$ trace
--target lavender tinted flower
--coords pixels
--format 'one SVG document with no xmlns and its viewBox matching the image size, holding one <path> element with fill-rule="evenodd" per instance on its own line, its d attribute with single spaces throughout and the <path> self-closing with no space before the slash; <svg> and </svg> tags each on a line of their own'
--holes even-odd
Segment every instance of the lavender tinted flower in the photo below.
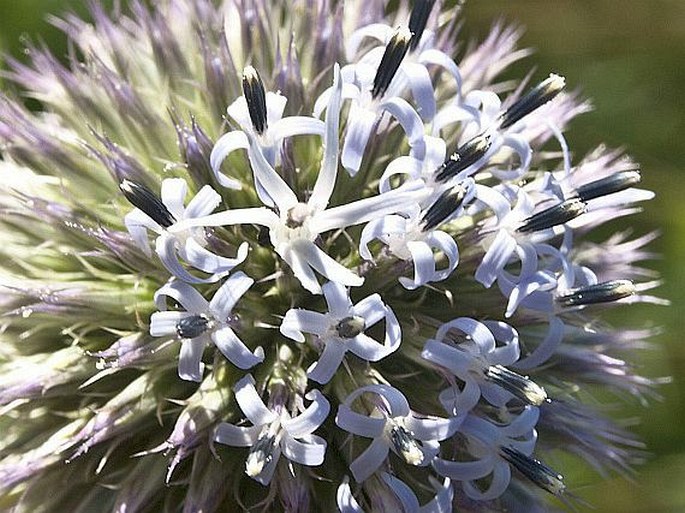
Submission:
<svg viewBox="0 0 685 513">
<path fill-rule="evenodd" d="M 221 286 L 214 295 L 211 301 L 207 302 L 198 292 L 186 283 L 172 280 L 155 293 L 155 300 L 160 311 L 152 314 L 150 321 L 150 334 L 155 337 L 170 336 L 177 338 L 181 341 L 178 368 L 179 375 L 182 379 L 200 382 L 205 365 L 201 361 L 205 347 L 210 342 L 214 344 L 228 360 L 241 369 L 248 369 L 264 359 L 262 347 L 257 347 L 252 353 L 235 333 L 231 325 L 233 307 L 255 282 L 241 271 L 231 275 Z M 168 297 L 184 306 L 185 311 L 174 311 L 166 310 L 166 301 Z"/>
<path fill-rule="evenodd" d="M 324 346 L 320 359 L 311 366 L 307 374 L 309 378 L 324 385 L 332 378 L 348 350 L 362 359 L 372 362 L 377 361 L 388 356 L 398 348 L 401 340 L 401 332 L 399 324 L 392 310 L 383 303 L 379 295 L 374 294 L 353 305 L 349 298 L 349 292 L 343 287 L 331 281 L 322 287 L 329 311 L 325 314 L 302 309 L 292 309 L 287 312 L 280 327 L 280 332 L 285 336 L 299 342 L 304 342 L 304 333 L 316 335 L 315 344 Z M 385 333 L 382 344 L 363 333 L 382 320 L 385 320 Z"/>
<path fill-rule="evenodd" d="M 439 446 L 438 442 L 450 436 L 458 426 L 461 419 L 449 419 L 434 417 L 423 418 L 412 412 L 406 399 L 397 389 L 383 385 L 371 385 L 361 388 L 350 394 L 340 406 L 336 418 L 336 424 L 343 429 L 357 435 L 374 439 L 367 449 L 350 464 L 350 469 L 357 481 L 364 481 L 384 463 L 390 450 L 396 454 L 407 464 L 415 466 L 428 466 L 435 456 Z M 359 413 L 352 408 L 352 404 L 365 394 L 371 394 L 375 396 L 368 414 Z"/>
<path fill-rule="evenodd" d="M 162 182 L 161 199 L 145 186 L 126 180 L 121 183 L 120 187 L 127 199 L 137 208 L 125 216 L 126 227 L 136 243 L 146 254 L 151 255 L 147 239 L 147 231 L 151 230 L 159 235 L 155 244 L 157 254 L 168 271 L 178 278 L 190 283 L 215 282 L 247 257 L 247 244 L 243 243 L 240 247 L 235 258 L 228 258 L 214 254 L 205 249 L 206 239 L 202 229 L 187 229 L 179 228 L 183 221 L 207 215 L 215 209 L 221 200 L 220 196 L 208 185 L 203 187 L 188 205 L 184 207 L 184 201 L 187 191 L 187 183 L 182 179 L 167 179 Z M 209 278 L 198 278 L 187 271 L 180 263 L 178 254 L 191 266 L 211 274 Z"/>
<path fill-rule="evenodd" d="M 325 440 L 311 433 L 318 429 L 328 414 L 331 406 L 321 393 L 315 390 L 308 393 L 305 398 L 311 401 L 310 405 L 296 416 L 289 413 L 286 405 L 271 397 L 268 407 L 261 399 L 254 385 L 254 380 L 251 375 L 247 375 L 235 384 L 235 397 L 244 415 L 253 425 L 249 427 L 244 427 L 226 423 L 218 424 L 214 437 L 215 441 L 225 445 L 250 447 L 245 464 L 245 474 L 266 486 L 271 480 L 281 454 L 293 462 L 309 466 L 319 466 L 323 461 L 326 445 Z"/>
<path fill-rule="evenodd" d="M 447 513 L 452 512 L 453 491 L 450 485 L 450 479 L 445 479 L 441 486 L 436 482 L 433 483 L 436 489 L 436 496 L 430 501 L 423 506 L 419 506 L 419 502 L 415 494 L 408 485 L 395 477 L 387 473 L 382 473 L 381 478 L 385 485 L 389 488 L 396 497 L 403 512 L 434 513 L 442 512 Z M 340 513 L 364 513 L 364 511 L 352 494 L 349 483 L 349 481 L 346 477 L 343 482 L 338 488 L 336 500 Z"/>
<path fill-rule="evenodd" d="M 565 80 L 554 73 L 538 84 L 502 80 L 501 72 L 531 52 L 516 48 L 521 30 L 498 23 L 481 44 L 461 45 L 462 10 L 449 2 L 360 0 L 247 1 L 170 0 L 149 5 L 135 0 L 110 14 L 93 2 L 91 23 L 72 15 L 52 21 L 69 35 L 72 50 L 64 62 L 43 48 L 29 47 L 26 62 L 12 61 L 4 76 L 41 104 L 33 111 L 9 93 L 0 96 L 0 227 L 3 268 L 0 272 L 0 503 L 18 511 L 208 511 L 364 511 L 543 511 L 547 506 L 536 490 L 564 503 L 574 480 L 543 464 L 549 452 L 562 450 L 579 456 L 598 470 L 626 473 L 643 457 L 641 444 L 600 410 L 579 402 L 598 387 L 648 400 L 665 380 L 640 376 L 628 355 L 644 348 L 653 330 L 608 329 L 600 318 L 606 306 L 663 301 L 651 295 L 659 277 L 645 266 L 655 234 L 631 235 L 627 230 L 598 243 L 589 233 L 609 220 L 634 214 L 653 194 L 638 187 L 642 171 L 627 155 L 601 146 L 576 163 L 564 133 L 570 120 L 589 109 L 587 102 L 563 90 Z"/>
</svg>

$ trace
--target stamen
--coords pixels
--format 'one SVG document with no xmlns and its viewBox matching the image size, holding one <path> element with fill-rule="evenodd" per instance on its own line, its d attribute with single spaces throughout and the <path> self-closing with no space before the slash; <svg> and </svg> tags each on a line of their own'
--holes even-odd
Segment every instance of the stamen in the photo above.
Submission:
<svg viewBox="0 0 685 513">
<path fill-rule="evenodd" d="M 505 112 L 501 116 L 500 128 L 506 129 L 526 116 L 535 110 L 553 99 L 562 91 L 565 86 L 565 78 L 555 74 L 551 74 L 548 78 L 539 84 L 518 100 Z"/>
<path fill-rule="evenodd" d="M 428 231 L 434 229 L 452 215 L 462 203 L 465 197 L 465 189 L 459 185 L 449 190 L 444 192 L 429 208 L 423 215 L 421 221 L 423 225 L 423 231 Z"/>
<path fill-rule="evenodd" d="M 611 302 L 631 296 L 637 291 L 634 285 L 630 280 L 613 280 L 572 290 L 565 294 L 556 297 L 556 301 L 564 306 L 577 306 Z"/>
<path fill-rule="evenodd" d="M 181 338 L 193 339 L 199 336 L 206 332 L 209 327 L 209 318 L 203 314 L 202 314 L 185 317 L 178 321 L 176 328 L 177 335 Z"/>
<path fill-rule="evenodd" d="M 485 374 L 486 379 L 511 393 L 516 397 L 524 402 L 535 406 L 539 406 L 545 402 L 548 397 L 546 391 L 526 376 L 520 375 L 501 365 L 494 365 L 486 369 Z"/>
<path fill-rule="evenodd" d="M 625 190 L 637 184 L 641 181 L 641 176 L 639 170 L 629 170 L 616 173 L 596 181 L 578 187 L 577 191 L 577 195 L 581 200 L 586 202 L 593 199 Z"/>
<path fill-rule="evenodd" d="M 436 180 L 443 183 L 470 166 L 475 163 L 485 155 L 491 146 L 491 140 L 490 136 L 484 135 L 479 135 L 470 140 L 457 149 L 457 151 L 449 157 L 437 171 Z"/>
<path fill-rule="evenodd" d="M 365 321 L 363 317 L 355 315 L 344 318 L 337 323 L 335 330 L 340 338 L 349 339 L 356 337 L 364 331 L 365 327 Z"/>
<path fill-rule="evenodd" d="M 292 228 L 298 228 L 304 225 L 304 223 L 311 213 L 310 207 L 306 204 L 302 203 L 298 203 L 290 209 L 288 210 L 286 219 L 285 223 L 287 227 Z"/>
<path fill-rule="evenodd" d="M 390 437 L 397 452 L 407 463 L 416 466 L 420 465 L 424 461 L 424 456 L 419 443 L 414 437 L 412 433 L 402 426 L 396 425 L 391 428 Z"/>
<path fill-rule="evenodd" d="M 582 214 L 586 212 L 586 204 L 578 198 L 572 198 L 539 212 L 526 219 L 517 231 L 524 233 L 534 232 L 544 230 L 559 225 L 563 224 L 574 219 Z"/>
<path fill-rule="evenodd" d="M 416 49 L 424 31 L 430 14 L 436 0 L 415 0 L 413 9 L 410 16 L 409 25 L 409 29 L 413 34 L 411 39 L 410 48 L 412 51 Z"/>
<path fill-rule="evenodd" d="M 155 222 L 164 228 L 169 227 L 177 221 L 158 196 L 144 185 L 125 179 L 120 183 L 120 188 L 129 202 L 142 211 Z"/>
<path fill-rule="evenodd" d="M 253 66 L 248 66 L 244 69 L 242 83 L 244 96 L 246 100 L 250 117 L 255 131 L 259 135 L 263 134 L 267 127 L 267 114 L 265 94 L 265 89 L 261 77 Z"/>
<path fill-rule="evenodd" d="M 502 456 L 520 472 L 538 486 L 544 490 L 556 496 L 562 495 L 565 491 L 566 487 L 563 481 L 563 476 L 544 464 L 540 461 L 524 454 L 517 450 L 511 447 L 501 447 Z"/>
<path fill-rule="evenodd" d="M 275 448 L 275 436 L 271 435 L 272 436 L 265 435 L 267 436 L 261 436 L 251 448 L 246 459 L 246 474 L 250 477 L 254 477 L 260 474 L 269 463 L 271 462 Z"/>
<path fill-rule="evenodd" d="M 412 35 L 408 28 L 401 27 L 396 30 L 386 47 L 374 79 L 372 94 L 373 98 L 378 98 L 385 94 L 401 63 L 408 50 Z"/>
</svg>

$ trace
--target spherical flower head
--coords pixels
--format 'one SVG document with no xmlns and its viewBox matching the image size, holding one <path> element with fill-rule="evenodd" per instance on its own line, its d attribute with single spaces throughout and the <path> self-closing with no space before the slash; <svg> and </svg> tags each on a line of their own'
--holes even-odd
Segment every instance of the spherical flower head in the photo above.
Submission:
<svg viewBox="0 0 685 513">
<path fill-rule="evenodd" d="M 110 14 L 93 2 L 90 23 L 71 15 L 57 21 L 73 48 L 65 63 L 43 48 L 28 48 L 28 63 L 13 62 L 3 75 L 23 92 L 0 97 L 2 245 L 0 375 L 0 503 L 18 511 L 218 511 L 494 511 L 516 505 L 521 511 L 540 511 L 548 499 L 571 503 L 573 480 L 544 463 L 550 450 L 581 454 L 599 470 L 627 468 L 640 457 L 639 444 L 589 401 L 596 386 L 648 398 L 659 381 L 637 375 L 626 353 L 641 348 L 651 331 L 606 328 L 601 312 L 612 306 L 662 301 L 649 292 L 657 283 L 643 267 L 653 235 L 614 236 L 598 244 L 590 232 L 609 220 L 634 214 L 652 194 L 639 188 L 640 169 L 619 151 L 602 147 L 576 162 L 564 136 L 568 122 L 588 108 L 555 72 L 534 84 L 499 79 L 501 72 L 528 52 L 515 49 L 519 32 L 499 24 L 482 43 L 463 47 L 458 27 L 469 24 L 459 8 L 433 0 L 345 2 L 300 0 L 277 2 L 171 0 L 148 7 L 136 0 Z M 31 111 L 19 97 L 39 99 L 39 108 Z"/>
</svg>

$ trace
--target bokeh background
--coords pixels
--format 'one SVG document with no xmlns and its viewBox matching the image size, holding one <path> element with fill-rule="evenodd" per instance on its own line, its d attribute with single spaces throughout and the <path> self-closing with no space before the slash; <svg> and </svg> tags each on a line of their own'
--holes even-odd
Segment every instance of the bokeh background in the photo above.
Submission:
<svg viewBox="0 0 685 513">
<path fill-rule="evenodd" d="M 509 73 L 519 77 L 534 67 L 536 78 L 544 79 L 551 70 L 566 76 L 570 88 L 577 88 L 594 101 L 595 110 L 575 121 L 566 135 L 578 159 L 602 141 L 613 147 L 623 147 L 642 164 L 644 186 L 657 192 L 657 199 L 646 205 L 644 213 L 628 220 L 638 234 L 660 229 L 661 235 L 652 248 L 663 256 L 650 265 L 661 272 L 664 282 L 658 294 L 672 301 L 672 307 L 640 306 L 613 313 L 613 322 L 641 326 L 661 326 L 664 332 L 655 341 L 655 349 L 639 356 L 639 362 L 648 376 L 673 376 L 673 383 L 660 389 L 663 400 L 645 407 L 634 400 L 616 413 L 624 418 L 642 418 L 634 429 L 647 443 L 651 456 L 631 482 L 617 476 L 602 481 L 577 462 L 561 460 L 551 462 L 565 469 L 572 492 L 588 501 L 599 513 L 685 513 L 685 335 L 685 264 L 685 100 L 685 0 L 471 0 L 465 6 L 462 39 L 483 38 L 493 21 L 501 18 L 525 27 L 522 45 L 535 49 L 535 54 Z M 0 0 L 0 52 L 22 59 L 22 37 L 45 42 L 60 56 L 67 52 L 63 36 L 46 21 L 47 15 L 75 11 L 86 15 L 85 2 L 77 0 Z M 626 219 L 615 222 L 615 230 L 627 229 Z"/>
</svg>

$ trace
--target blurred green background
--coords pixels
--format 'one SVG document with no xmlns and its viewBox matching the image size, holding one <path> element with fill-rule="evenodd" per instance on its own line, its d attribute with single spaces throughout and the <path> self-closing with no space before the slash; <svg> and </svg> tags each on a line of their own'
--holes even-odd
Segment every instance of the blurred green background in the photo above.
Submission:
<svg viewBox="0 0 685 513">
<path fill-rule="evenodd" d="M 603 141 L 613 147 L 623 147 L 642 164 L 644 186 L 657 192 L 657 199 L 646 206 L 644 214 L 628 219 L 639 235 L 659 228 L 663 234 L 652 247 L 664 257 L 651 265 L 662 273 L 664 283 L 658 293 L 674 302 L 672 307 L 641 306 L 624 310 L 629 319 L 615 319 L 636 326 L 662 326 L 665 332 L 656 341 L 655 350 L 640 356 L 640 364 L 649 376 L 673 375 L 673 384 L 662 387 L 663 402 L 654 402 L 646 409 L 634 401 L 620 412 L 625 417 L 642 417 L 642 423 L 635 429 L 647 443 L 652 456 L 631 483 L 619 477 L 603 481 L 579 467 L 566 474 L 573 493 L 587 499 L 599 513 L 685 512 L 685 344 L 682 333 L 685 323 L 685 275 L 681 261 L 685 248 L 685 203 L 678 195 L 685 191 L 685 104 L 682 93 L 685 89 L 685 0 L 472 0 L 466 4 L 463 37 L 483 38 L 492 22 L 500 17 L 526 27 L 522 44 L 537 51 L 513 72 L 518 77 L 532 67 L 536 68 L 536 78 L 544 78 L 551 70 L 566 76 L 570 88 L 578 88 L 594 101 L 595 111 L 575 121 L 567 135 L 577 158 Z M 48 13 L 60 14 L 70 9 L 85 14 L 84 2 L 76 0 L 0 0 L 0 51 L 22 58 L 21 36 L 27 35 L 34 41 L 44 40 L 59 55 L 65 55 L 66 45 L 62 35 L 45 21 Z M 624 219 L 613 226 L 618 231 L 626 228 Z"/>
</svg>

